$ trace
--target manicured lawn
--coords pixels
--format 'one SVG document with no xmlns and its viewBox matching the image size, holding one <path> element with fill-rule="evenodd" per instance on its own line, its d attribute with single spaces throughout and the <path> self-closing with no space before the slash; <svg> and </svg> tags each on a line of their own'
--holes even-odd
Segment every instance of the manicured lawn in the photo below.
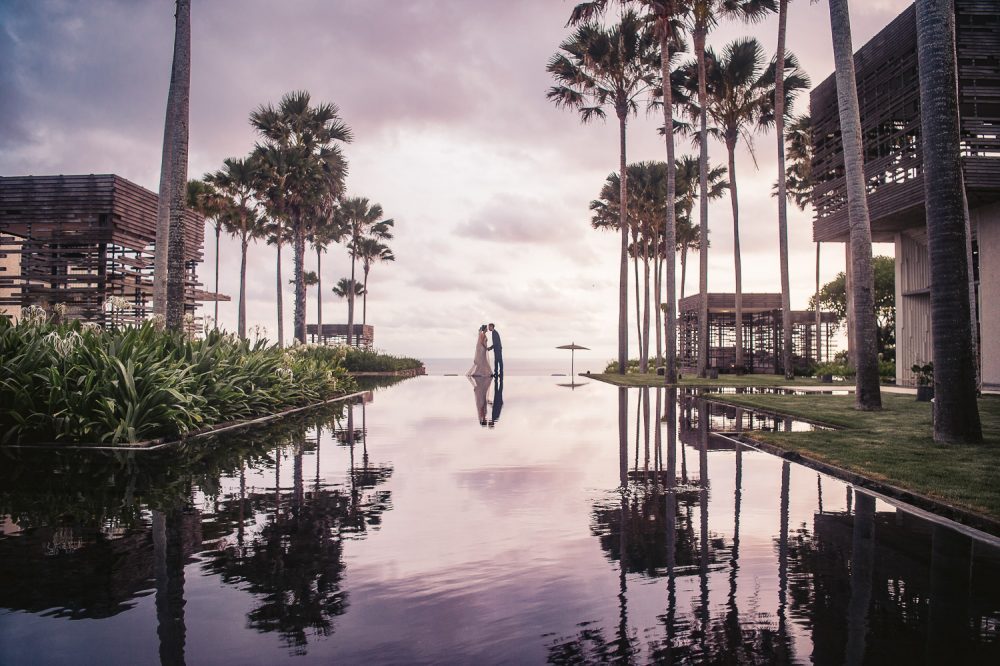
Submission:
<svg viewBox="0 0 1000 666">
<path fill-rule="evenodd" d="M 985 441 L 982 445 L 939 445 L 932 442 L 931 403 L 916 402 L 913 396 L 882 393 L 884 409 L 880 412 L 861 412 L 854 410 L 854 395 L 712 395 L 712 400 L 770 411 L 840 426 L 843 430 L 791 433 L 753 432 L 753 438 L 856 473 L 877 480 L 1000 520 L 1000 396 L 985 396 L 979 401 Z"/>
</svg>

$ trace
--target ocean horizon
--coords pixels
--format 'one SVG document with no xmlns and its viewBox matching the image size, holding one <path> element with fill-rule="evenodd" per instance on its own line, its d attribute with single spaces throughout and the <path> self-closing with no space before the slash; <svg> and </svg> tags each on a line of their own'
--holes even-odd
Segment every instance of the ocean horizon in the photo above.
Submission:
<svg viewBox="0 0 1000 666">
<path fill-rule="evenodd" d="M 545 376 L 560 375 L 569 376 L 571 371 L 570 359 L 568 352 L 564 358 L 504 358 L 505 375 L 520 376 Z M 472 365 L 472 358 L 422 358 L 428 375 L 464 375 Z M 577 374 L 589 371 L 593 373 L 603 372 L 608 361 L 601 359 L 585 359 L 577 358 L 575 362 L 575 370 Z M 492 365 L 492 354 L 490 360 Z"/>
</svg>

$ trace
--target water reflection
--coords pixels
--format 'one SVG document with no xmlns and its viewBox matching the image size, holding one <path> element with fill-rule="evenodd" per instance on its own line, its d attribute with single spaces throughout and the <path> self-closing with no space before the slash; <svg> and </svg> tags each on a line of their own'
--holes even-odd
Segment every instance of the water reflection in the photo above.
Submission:
<svg viewBox="0 0 1000 666">
<path fill-rule="evenodd" d="M 787 423 L 671 389 L 617 389 L 595 383 L 586 391 L 568 393 L 547 378 L 511 377 L 509 386 L 487 380 L 484 430 L 475 383 L 476 424 L 467 418 L 469 385 L 463 378 L 422 377 L 365 396 L 349 405 L 187 449 L 129 453 L 16 451 L 0 468 L 0 601 L 0 663 L 53 663 L 78 651 L 93 663 L 364 663 L 807 663 L 1000 663 L 1000 552 L 992 545 L 891 506 L 830 477 L 755 450 L 729 434 Z M 518 406 L 498 427 L 505 394 Z"/>
<path fill-rule="evenodd" d="M 13 463 L 0 467 L 0 514 L 7 514 L 16 536 L 0 540 L 0 607 L 74 619 L 110 617 L 134 608 L 141 598 L 153 591 L 160 663 L 185 664 L 185 569 L 200 552 L 201 570 L 255 597 L 245 626 L 263 633 L 276 633 L 292 654 L 305 654 L 311 636 L 330 636 L 335 618 L 345 612 L 343 542 L 379 525 L 382 513 L 391 508 L 390 493 L 378 488 L 392 476 L 393 466 L 370 461 L 365 420 L 367 396 L 357 404 L 341 405 L 237 441 L 211 442 L 198 448 L 124 453 L 19 451 Z M 320 442 L 326 431 L 350 449 L 346 483 L 330 484 L 320 474 Z M 247 487 L 247 472 L 264 473 L 273 469 L 273 487 Z M 282 462 L 291 459 L 292 486 L 282 486 Z M 238 477 L 237 491 L 228 493 L 219 482 L 226 477 Z M 308 480 L 303 461 L 309 453 L 315 457 L 314 477 Z M 353 426 L 359 412 L 362 427 Z"/>
<path fill-rule="evenodd" d="M 823 510 L 823 475 L 815 474 L 813 523 L 792 524 L 793 486 L 791 463 L 763 456 L 721 433 L 774 425 L 774 419 L 715 404 L 697 395 L 677 395 L 675 389 L 639 389 L 634 413 L 629 410 L 629 392 L 618 390 L 619 487 L 594 501 L 591 531 L 619 575 L 619 621 L 613 634 L 596 619 L 581 620 L 577 634 L 548 640 L 547 655 L 549 663 L 594 663 L 612 660 L 640 663 L 876 663 L 940 663 L 949 657 L 963 663 L 982 663 L 996 657 L 1000 610 L 1000 551 L 960 533 L 885 505 L 878 511 L 875 497 L 846 487 L 843 511 Z M 759 547 L 753 548 L 749 572 L 741 563 L 741 522 L 744 500 L 744 459 L 749 454 L 778 472 L 772 578 L 762 569 Z M 629 620 L 630 587 L 666 578 L 659 630 Z M 709 464 L 718 455 L 732 492 L 730 509 L 712 495 L 713 487 L 724 480 Z M 733 520 L 727 530 L 711 514 L 720 509 Z M 685 459 L 697 455 L 697 476 L 688 476 Z M 972 571 L 987 590 L 971 587 Z M 899 561 L 902 552 L 926 565 Z M 651 399 L 656 415 L 651 422 L 647 414 Z M 725 602 L 718 600 L 725 574 Z M 752 514 L 751 524 L 760 537 L 758 522 Z M 773 598 L 773 611 L 766 610 L 768 598 Z M 773 580 L 773 596 L 765 588 Z"/>
</svg>

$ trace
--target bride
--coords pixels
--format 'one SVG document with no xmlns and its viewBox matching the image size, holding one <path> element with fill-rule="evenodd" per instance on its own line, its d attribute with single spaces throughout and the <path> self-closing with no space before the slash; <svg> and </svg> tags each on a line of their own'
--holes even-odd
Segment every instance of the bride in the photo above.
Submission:
<svg viewBox="0 0 1000 666">
<path fill-rule="evenodd" d="M 487 348 L 486 335 L 487 327 L 485 324 L 480 327 L 477 340 L 473 366 L 467 371 L 466 376 L 474 377 L 475 376 L 491 376 L 492 372 L 487 357 Z"/>
</svg>

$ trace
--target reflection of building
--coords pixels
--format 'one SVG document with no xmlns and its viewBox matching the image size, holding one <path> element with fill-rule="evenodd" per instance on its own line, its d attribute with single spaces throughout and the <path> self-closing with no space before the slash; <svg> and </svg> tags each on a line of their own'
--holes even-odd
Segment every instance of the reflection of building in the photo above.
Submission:
<svg viewBox="0 0 1000 666">
<path fill-rule="evenodd" d="M 962 535 L 902 511 L 880 511 L 871 517 L 874 538 L 869 543 L 870 576 L 852 582 L 853 558 L 867 555 L 854 547 L 855 522 L 860 514 L 842 513 L 815 513 L 812 535 L 805 528 L 792 535 L 789 556 L 789 579 L 792 614 L 809 614 L 816 664 L 845 664 L 845 646 L 849 643 L 852 622 L 860 622 L 865 635 L 865 663 L 944 663 L 928 658 L 929 643 L 944 633 L 941 623 L 942 613 L 963 627 L 963 638 L 951 642 L 952 663 L 996 663 L 997 649 L 994 630 L 1000 586 L 995 565 L 996 550 Z M 861 591 L 870 595 L 869 603 L 857 608 L 850 601 Z M 935 585 L 936 578 L 950 583 L 944 594 Z M 941 557 L 944 545 L 950 551 L 945 559 Z M 862 617 L 852 617 L 854 611 Z"/>
<path fill-rule="evenodd" d="M 744 293 L 743 298 L 743 325 L 744 369 L 748 372 L 777 373 L 783 372 L 781 365 L 783 337 L 782 326 L 781 295 L 777 293 Z M 735 332 L 735 293 L 709 293 L 708 298 L 708 327 L 709 333 L 708 368 L 718 368 L 720 372 L 732 372 L 735 368 L 736 355 Z M 820 341 L 820 358 L 816 360 L 816 341 L 817 329 L 814 311 L 793 311 L 793 358 L 796 366 L 805 366 L 814 361 L 821 362 L 832 358 L 831 340 L 836 324 L 835 314 L 827 312 L 821 312 Z M 679 355 L 682 366 L 690 372 L 697 367 L 698 351 L 698 314 L 701 301 L 700 293 L 679 300 Z"/>
<path fill-rule="evenodd" d="M 913 363 L 931 361 L 930 300 L 930 276 L 925 217 L 920 129 L 915 7 L 911 5 L 854 55 L 862 131 L 867 195 L 874 241 L 895 243 L 896 289 L 896 383 L 913 383 L 914 377 L 909 369 Z M 1000 387 L 1000 257 L 1000 46 L 1000 4 L 990 0 L 955 0 L 963 167 L 973 236 L 975 274 L 978 284 L 983 385 Z M 814 151 L 812 163 L 815 241 L 847 242 L 849 235 L 842 147 L 839 124 L 836 84 L 833 74 L 810 93 Z"/>
<path fill-rule="evenodd" d="M 101 323 L 127 323 L 141 321 L 150 310 L 157 207 L 157 195 L 116 175 L 81 175 L 77 176 L 0 177 L 0 257 L 0 308 L 10 312 L 31 304 L 49 309 L 58 304 L 66 305 L 68 317 Z M 195 268 L 202 258 L 204 227 L 202 218 L 191 210 L 185 212 L 186 311 L 193 313 L 200 302 L 210 300 L 229 298 L 201 291 Z M 107 299 L 112 296 L 124 298 L 132 308 L 106 310 Z"/>
</svg>

